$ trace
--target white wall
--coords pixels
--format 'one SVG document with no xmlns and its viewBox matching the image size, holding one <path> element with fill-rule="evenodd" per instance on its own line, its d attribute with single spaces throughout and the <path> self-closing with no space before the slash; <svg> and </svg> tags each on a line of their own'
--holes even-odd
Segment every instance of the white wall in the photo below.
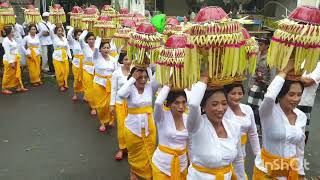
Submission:
<svg viewBox="0 0 320 180">
<path fill-rule="evenodd" d="M 291 11 L 295 9 L 297 6 L 297 0 L 277 0 L 278 2 L 282 4 Z M 275 17 L 282 17 L 282 15 L 286 15 L 285 9 L 279 6 L 276 6 Z"/>
<path fill-rule="evenodd" d="M 306 5 L 311 6 L 318 7 L 320 2 L 320 0 L 298 0 L 297 5 L 298 6 Z"/>
<path fill-rule="evenodd" d="M 187 15 L 189 7 L 188 6 L 186 2 L 186 0 L 163 0 L 164 2 L 164 13 L 169 16 L 182 16 Z"/>
</svg>

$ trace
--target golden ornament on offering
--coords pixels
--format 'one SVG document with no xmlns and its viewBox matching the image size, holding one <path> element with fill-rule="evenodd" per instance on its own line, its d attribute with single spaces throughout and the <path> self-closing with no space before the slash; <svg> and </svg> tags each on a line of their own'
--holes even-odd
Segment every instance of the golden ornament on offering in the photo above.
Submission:
<svg viewBox="0 0 320 180">
<path fill-rule="evenodd" d="M 62 24 L 66 22 L 66 17 L 63 7 L 59 4 L 54 4 L 54 5 L 49 7 L 50 16 L 49 17 L 49 22 L 51 22 L 53 24 Z"/>
<path fill-rule="evenodd" d="M 98 20 L 96 22 L 93 27 L 95 36 L 97 36 L 101 37 L 103 42 L 109 42 L 110 40 L 117 31 L 116 25 L 112 22 L 110 18 L 106 16 L 100 16 Z"/>
<path fill-rule="evenodd" d="M 84 12 L 82 8 L 78 6 L 74 6 L 71 11 L 70 14 L 70 24 L 72 27 L 79 28 L 79 30 L 82 26 L 82 20 L 83 14 Z"/>
<path fill-rule="evenodd" d="M 209 74 L 209 86 L 219 86 L 228 84 L 234 81 L 234 77 L 241 75 L 245 72 L 247 65 L 246 41 L 240 23 L 229 18 L 222 8 L 218 7 L 207 7 L 201 9 L 195 18 L 195 24 L 190 29 L 190 35 L 189 39 L 190 45 L 187 56 L 191 56 L 192 61 L 189 62 L 194 65 L 187 65 L 193 68 L 190 75 L 199 79 L 201 69 L 207 69 Z"/>
<path fill-rule="evenodd" d="M 26 8 L 22 8 L 24 11 L 25 22 L 28 24 L 36 24 L 42 21 L 42 18 L 38 9 L 39 8 L 36 8 L 32 5 L 28 5 L 28 7 Z"/>
<path fill-rule="evenodd" d="M 126 20 L 122 22 L 122 27 L 115 33 L 113 37 L 116 47 L 119 48 L 122 46 L 123 46 L 122 51 L 127 51 L 128 40 L 130 39 L 130 34 L 135 31 L 136 24 L 135 23 L 133 20 Z"/>
<path fill-rule="evenodd" d="M 0 26 L 2 26 L 10 24 L 15 24 L 16 22 L 16 17 L 14 11 L 14 10 L 10 4 L 6 2 L 2 2 L 1 4 L 0 2 Z"/>
<path fill-rule="evenodd" d="M 128 42 L 128 58 L 133 61 L 133 64 L 138 65 L 145 65 L 145 63 L 150 64 L 154 63 L 158 60 L 159 54 L 159 50 L 162 38 L 162 35 L 158 33 L 154 27 L 149 23 L 142 23 L 137 27 L 136 32 L 131 33 L 130 38 Z M 148 54 L 148 60 L 144 57 Z"/>
<path fill-rule="evenodd" d="M 287 65 L 290 60 L 294 61 L 294 72 L 291 72 L 288 78 L 293 79 L 299 79 L 293 76 L 301 76 L 305 70 L 308 73 L 312 72 L 315 68 L 320 57 L 320 9 L 312 7 L 301 6 L 297 8 L 290 14 L 288 18 L 278 21 L 278 29 L 274 33 L 271 41 L 270 46 L 268 51 L 267 62 L 270 67 L 275 67 L 280 70 L 283 70 Z"/>
</svg>

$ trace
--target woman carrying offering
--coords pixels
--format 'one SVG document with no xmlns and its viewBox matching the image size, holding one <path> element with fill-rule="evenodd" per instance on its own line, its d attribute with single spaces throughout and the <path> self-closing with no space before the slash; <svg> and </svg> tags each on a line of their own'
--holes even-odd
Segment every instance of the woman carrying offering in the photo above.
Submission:
<svg viewBox="0 0 320 180">
<path fill-rule="evenodd" d="M 152 167 L 151 165 L 152 157 L 156 144 L 156 129 L 155 124 L 153 119 L 152 98 L 158 88 L 158 85 L 154 78 L 148 83 L 149 78 L 152 74 L 150 69 L 146 70 L 146 68 L 137 67 L 133 67 L 128 78 L 128 81 L 122 86 L 118 92 L 119 97 L 127 100 L 128 106 L 128 115 L 125 121 L 125 141 L 127 146 L 128 154 L 128 160 L 130 167 L 130 180 L 137 180 L 138 176 L 145 179 L 152 179 Z"/>
<path fill-rule="evenodd" d="M 242 83 L 242 82 L 226 85 L 224 86 L 224 90 L 225 94 L 227 97 L 228 107 L 224 117 L 231 120 L 235 120 L 235 122 L 240 124 L 241 126 L 241 139 L 242 153 L 245 160 L 246 152 L 245 147 L 246 147 L 248 136 L 249 136 L 250 143 L 252 148 L 252 150 L 255 156 L 260 152 L 260 146 L 256 125 L 254 115 L 252 108 L 248 105 L 242 104 L 241 101 L 244 95 L 244 89 Z"/>
<path fill-rule="evenodd" d="M 294 64 L 293 66 L 294 61 L 290 60 L 286 68 L 277 75 L 269 86 L 263 100 L 259 110 L 262 129 L 262 135 L 263 143 L 261 152 L 256 157 L 253 178 L 255 180 L 273 179 L 284 180 L 291 180 L 304 179 L 304 162 L 305 130 L 307 118 L 305 114 L 297 108 L 301 98 L 304 88 L 302 82 L 298 81 L 285 80 L 287 73 L 293 70 Z"/>
<path fill-rule="evenodd" d="M 26 63 L 28 67 L 29 75 L 31 84 L 34 86 L 38 86 L 42 84 L 41 77 L 41 56 L 40 58 L 41 52 L 40 40 L 37 32 L 37 28 L 35 24 L 30 24 L 28 28 L 29 30 L 29 35 L 28 35 L 23 39 L 21 48 L 24 53 L 26 56 Z"/>
<path fill-rule="evenodd" d="M 93 56 L 93 60 L 95 73 L 93 81 L 93 91 L 94 93 L 92 97 L 96 105 L 98 115 L 101 125 L 99 129 L 100 132 L 106 132 L 106 125 L 113 126 L 113 117 L 110 112 L 111 89 L 111 82 L 112 74 L 117 68 L 117 62 L 111 61 L 109 57 L 110 49 L 110 44 L 106 42 L 101 43 L 101 38 L 97 37 L 95 42 L 95 46 Z"/>
<path fill-rule="evenodd" d="M 79 42 L 79 38 L 82 32 L 80 29 L 74 29 L 74 27 L 70 27 L 69 31 L 68 29 L 67 37 L 69 44 L 69 45 L 73 52 L 72 69 L 73 74 L 74 78 L 74 85 L 73 83 L 74 89 L 74 94 L 72 98 L 73 101 L 76 101 L 78 99 L 77 95 L 78 93 L 82 93 L 84 92 L 83 81 L 83 66 L 84 56 Z"/>
<path fill-rule="evenodd" d="M 64 30 L 62 26 L 56 26 L 54 32 L 54 34 L 50 33 L 50 35 L 52 39 L 54 48 L 53 57 L 53 63 L 55 70 L 55 72 L 57 83 L 61 92 L 65 92 L 68 88 L 68 83 L 69 67 L 69 63 L 68 59 L 71 59 L 71 53 L 68 41 L 64 36 Z"/>
<path fill-rule="evenodd" d="M 244 173 L 243 158 L 240 139 L 240 124 L 232 122 L 236 120 L 231 120 L 224 117 L 224 115 L 228 107 L 227 99 L 224 93 L 223 88 L 215 87 L 215 89 L 207 89 L 208 77 L 207 73 L 201 76 L 201 80 L 192 87 L 189 103 L 189 112 L 187 126 L 190 142 L 191 165 L 189 166 L 187 179 L 194 180 L 210 180 L 214 179 L 219 180 L 230 180 L 233 174 L 232 172 L 234 167 L 238 179 L 245 179 Z"/>
<path fill-rule="evenodd" d="M 94 68 L 93 59 L 92 61 L 93 56 L 95 41 L 95 37 L 93 33 L 86 30 L 84 30 L 80 36 L 79 39 L 80 44 L 82 51 L 84 54 L 83 77 L 84 95 L 84 99 L 88 102 L 91 109 L 91 110 L 90 114 L 95 117 L 97 113 L 93 99 L 93 84 L 94 72 Z"/>
<path fill-rule="evenodd" d="M 19 50 L 19 45 L 14 39 L 14 31 L 12 26 L 8 26 L 4 28 L 4 29 L 6 37 L 3 40 L 2 45 L 4 49 L 3 64 L 4 66 L 2 84 L 2 93 L 8 95 L 13 94 L 13 93 L 10 89 L 15 87 L 17 92 L 24 92 L 29 90 L 25 88 L 24 87 L 22 81 L 21 75 L 20 60 L 21 57 L 18 50 Z"/>
<path fill-rule="evenodd" d="M 168 180 L 172 179 L 177 180 L 182 180 L 186 179 L 187 173 L 188 160 L 187 155 L 187 148 L 188 132 L 186 128 L 187 124 L 187 114 L 185 114 L 187 104 L 187 100 L 186 93 L 182 90 L 176 90 L 178 91 L 171 90 L 171 85 L 167 86 L 164 86 L 159 93 L 155 102 L 154 111 L 154 117 L 157 125 L 159 141 L 158 148 L 155 150 L 152 161 L 153 173 L 153 180 Z M 168 108 L 164 107 L 164 103 L 165 101 Z"/>
<path fill-rule="evenodd" d="M 127 102 L 119 97 L 118 92 L 121 87 L 126 83 L 130 70 L 131 62 L 128 58 L 126 53 L 120 53 L 119 59 L 119 63 L 122 64 L 112 75 L 112 84 L 111 95 L 110 110 L 112 115 L 116 117 L 117 123 L 117 127 L 118 139 L 119 149 L 116 154 L 115 157 L 116 160 L 122 160 L 126 149 L 126 145 L 124 137 L 124 123 L 128 113 L 128 109 Z"/>
</svg>

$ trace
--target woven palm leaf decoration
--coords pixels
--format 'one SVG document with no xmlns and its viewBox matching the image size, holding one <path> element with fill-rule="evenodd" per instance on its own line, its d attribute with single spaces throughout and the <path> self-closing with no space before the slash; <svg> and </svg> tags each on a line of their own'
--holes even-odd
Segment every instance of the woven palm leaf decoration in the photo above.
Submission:
<svg viewBox="0 0 320 180">
<path fill-rule="evenodd" d="M 136 28 L 136 32 L 131 33 L 130 38 L 128 42 L 128 57 L 131 61 L 132 59 L 133 64 L 138 65 L 145 66 L 146 64 L 147 63 L 151 64 L 155 63 L 158 59 L 159 55 L 159 50 L 162 39 L 162 35 L 158 33 L 156 29 L 149 23 L 142 23 Z M 146 54 L 149 58 L 148 62 L 146 62 L 145 63 L 145 58 Z"/>
<path fill-rule="evenodd" d="M 242 74 L 245 72 L 247 65 L 247 59 L 245 46 L 246 42 L 242 30 L 240 23 L 229 18 L 222 8 L 218 7 L 210 7 L 206 7 L 201 9 L 195 18 L 195 24 L 190 29 L 190 34 L 189 41 L 194 46 L 190 46 L 189 50 L 192 57 L 197 59 L 197 62 L 190 61 L 195 65 L 186 65 L 195 68 L 191 71 L 193 77 L 200 77 L 200 69 L 207 69 L 209 74 L 209 86 L 221 86 L 233 82 L 236 75 Z"/>
<path fill-rule="evenodd" d="M 81 29 L 80 28 L 82 27 L 81 22 L 82 24 L 82 19 L 84 12 L 82 8 L 78 6 L 74 6 L 71 11 L 70 16 L 70 25 L 73 27 Z"/>
<path fill-rule="evenodd" d="M 301 76 L 304 71 L 308 73 L 312 72 L 315 68 L 318 61 L 320 57 L 320 9 L 312 7 L 302 6 L 297 8 L 290 14 L 288 18 L 278 21 L 278 29 L 274 33 L 271 41 L 270 46 L 268 51 L 267 62 L 271 67 L 275 67 L 280 70 L 283 70 L 287 65 L 290 60 L 294 60 L 294 73 L 291 73 L 291 75 Z M 304 65 L 302 68 L 302 63 Z"/>
<path fill-rule="evenodd" d="M 124 20 L 122 23 L 122 27 L 118 29 L 119 30 L 115 33 L 113 38 L 116 46 L 118 49 L 122 46 L 123 46 L 122 50 L 125 51 L 127 51 L 127 48 L 128 42 L 130 38 L 130 34 L 135 31 L 136 24 L 135 23 L 133 20 Z"/>
<path fill-rule="evenodd" d="M 94 28 L 94 34 L 97 36 L 101 37 L 103 42 L 109 42 L 110 40 L 117 31 L 117 27 L 116 26 L 110 18 L 106 16 L 100 16 L 99 18 L 94 25 L 93 30 Z"/>
<path fill-rule="evenodd" d="M 179 35 L 173 35 L 169 37 L 165 44 L 161 49 L 159 60 L 155 63 L 157 64 L 156 68 L 156 78 L 159 83 L 163 85 L 168 84 L 170 78 L 168 77 L 172 76 L 172 89 L 177 90 L 182 90 L 186 88 L 190 88 L 193 82 L 188 80 L 186 75 L 189 73 L 189 69 L 185 69 L 184 63 L 185 61 L 185 50 L 187 43 L 187 38 L 186 34 L 181 34 Z"/>
<path fill-rule="evenodd" d="M 28 24 L 36 24 L 42 21 L 42 18 L 38 9 L 39 8 L 36 8 L 32 5 L 28 5 L 28 7 L 24 9 L 22 10 L 24 10 L 24 14 L 25 22 Z"/>
<path fill-rule="evenodd" d="M 49 17 L 49 22 L 51 22 L 53 24 L 62 24 L 66 22 L 66 17 L 65 12 L 63 8 L 60 4 L 55 4 L 49 7 L 50 16 Z"/>
<path fill-rule="evenodd" d="M 2 26 L 11 24 L 15 24 L 16 23 L 16 19 L 15 15 L 14 10 L 10 4 L 6 2 L 2 2 L 1 4 L 0 2 L 0 27 L 2 24 Z"/>
</svg>

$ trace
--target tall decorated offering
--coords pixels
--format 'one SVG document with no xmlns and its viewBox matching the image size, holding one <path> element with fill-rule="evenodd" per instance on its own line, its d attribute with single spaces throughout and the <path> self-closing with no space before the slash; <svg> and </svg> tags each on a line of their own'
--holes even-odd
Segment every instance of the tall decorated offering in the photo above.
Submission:
<svg viewBox="0 0 320 180">
<path fill-rule="evenodd" d="M 154 28 L 152 24 L 148 23 L 142 23 L 136 28 L 136 32 L 131 33 L 130 38 L 128 42 L 128 57 L 136 66 L 140 66 L 144 67 L 157 61 L 159 56 L 159 50 L 161 43 L 162 39 L 162 35 Z"/>
<path fill-rule="evenodd" d="M 53 5 L 49 7 L 50 16 L 49 17 L 49 22 L 51 22 L 53 24 L 62 24 L 66 22 L 66 17 L 65 12 L 63 8 L 60 4 L 53 4 Z"/>
<path fill-rule="evenodd" d="M 13 24 L 17 23 L 16 22 L 16 17 L 14 11 L 14 10 L 10 4 L 6 2 L 2 2 L 1 4 L 0 2 L 0 26 L 2 26 L 2 27 L 6 25 Z"/>
<path fill-rule="evenodd" d="M 42 18 L 40 13 L 38 9 L 39 8 L 36 8 L 32 5 L 28 5 L 27 8 L 22 9 L 24 10 L 24 14 L 25 22 L 28 24 L 36 24 L 42 21 Z"/>
<path fill-rule="evenodd" d="M 125 51 L 127 51 L 128 42 L 130 38 L 131 33 L 135 31 L 136 24 L 135 23 L 133 20 L 124 20 L 122 23 L 122 27 L 118 29 L 119 30 L 115 33 L 113 38 L 116 46 L 118 49 L 122 46 L 123 46 L 122 50 Z"/>
<path fill-rule="evenodd" d="M 109 42 L 110 40 L 117 31 L 117 27 L 116 26 L 111 19 L 107 16 L 100 16 L 94 25 L 93 30 L 94 28 L 94 34 L 97 36 L 101 37 L 103 42 Z"/>
<path fill-rule="evenodd" d="M 318 8 L 303 6 L 297 8 L 290 14 L 288 18 L 278 21 L 278 29 L 274 33 L 271 41 L 270 46 L 268 51 L 267 62 L 271 67 L 275 67 L 280 70 L 283 70 L 287 65 L 289 61 L 294 61 L 294 72 L 290 72 L 287 76 L 288 79 L 298 79 L 303 73 L 305 71 L 309 73 L 315 69 L 317 62 L 320 57 L 320 9 Z"/>
<path fill-rule="evenodd" d="M 82 19 L 84 12 L 82 8 L 78 6 L 74 6 L 71 11 L 70 16 L 70 24 L 71 26 L 76 28 L 81 29 L 82 25 L 81 26 L 82 22 Z"/>
<path fill-rule="evenodd" d="M 172 82 L 172 90 L 183 90 L 191 87 L 193 82 L 189 81 L 186 76 L 189 72 L 188 67 L 184 66 L 185 58 L 185 50 L 187 43 L 187 37 L 184 33 L 179 35 L 173 35 L 169 37 L 165 44 L 161 49 L 159 59 L 156 63 L 157 64 L 156 77 L 157 81 L 161 84 L 164 85 L 168 84 L 171 76 Z"/>
<path fill-rule="evenodd" d="M 194 20 L 195 24 L 194 23 L 190 29 L 190 36 L 188 40 L 191 45 L 189 47 L 189 52 L 186 56 L 192 56 L 187 58 L 192 60 L 185 63 L 192 63 L 192 65 L 186 64 L 193 69 L 189 75 L 198 79 L 200 78 L 200 70 L 208 69 L 209 77 L 209 87 L 221 86 L 234 82 L 236 76 L 240 76 L 244 74 L 247 66 L 246 41 L 240 23 L 231 19 L 221 7 L 205 7 L 200 10 Z"/>
<path fill-rule="evenodd" d="M 81 28 L 93 32 L 93 28 L 96 21 L 98 20 L 99 16 L 99 10 L 94 6 L 93 6 L 86 8 L 84 11 L 84 13 L 82 19 Z"/>
</svg>

